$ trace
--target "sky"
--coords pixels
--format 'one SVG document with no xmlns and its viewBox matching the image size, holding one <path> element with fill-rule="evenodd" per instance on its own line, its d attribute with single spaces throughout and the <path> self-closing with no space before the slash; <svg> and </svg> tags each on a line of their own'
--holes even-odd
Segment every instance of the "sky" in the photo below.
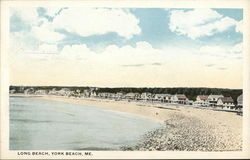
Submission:
<svg viewBox="0 0 250 160">
<path fill-rule="evenodd" d="M 243 36 L 242 32 L 243 18 L 243 9 L 183 8 L 77 8 L 55 8 L 49 8 L 40 7 L 36 8 L 11 8 L 9 22 L 9 69 L 11 85 L 46 85 L 111 87 L 198 87 L 233 88 L 242 88 L 243 63 L 242 44 Z"/>
</svg>

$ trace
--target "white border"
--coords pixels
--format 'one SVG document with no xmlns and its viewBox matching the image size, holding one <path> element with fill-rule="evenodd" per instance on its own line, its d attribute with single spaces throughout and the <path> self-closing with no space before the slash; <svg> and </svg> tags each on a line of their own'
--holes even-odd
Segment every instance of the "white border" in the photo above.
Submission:
<svg viewBox="0 0 250 160">
<path fill-rule="evenodd" d="M 101 159 L 114 159 L 121 158 L 119 159 L 127 158 L 125 159 L 134 158 L 132 159 L 141 158 L 152 159 L 167 158 L 171 159 L 180 158 L 178 159 L 187 158 L 209 158 L 213 159 L 226 158 L 230 159 L 233 158 L 250 158 L 250 145 L 249 141 L 250 137 L 249 117 L 250 113 L 249 105 L 250 103 L 249 98 L 250 84 L 249 86 L 250 79 L 249 68 L 250 56 L 249 51 L 250 37 L 249 39 L 250 31 L 250 14 L 249 10 L 250 4 L 249 0 L 208 0 L 210 1 L 202 0 L 177 0 L 179 1 L 171 0 L 158 0 L 154 1 L 150 0 L 121 0 L 117 1 L 113 0 L 100 1 L 102 0 L 70 1 L 23 1 L 1 1 L 1 68 L 1 84 L 0 88 L 1 102 L 0 100 L 1 112 L 1 135 L 0 158 L 7 159 L 44 159 L 48 158 L 59 159 L 71 158 L 76 159 L 83 159 L 85 158 L 90 159 L 94 158 Z M 243 50 L 244 54 L 243 81 L 244 105 L 243 114 L 244 112 L 243 121 L 243 152 L 188 152 L 180 151 L 176 152 L 170 151 L 142 151 L 144 152 L 137 151 L 127 152 L 119 151 L 92 151 L 93 156 L 89 156 L 77 157 L 73 156 L 69 157 L 61 156 L 17 156 L 17 151 L 12 151 L 8 150 L 9 121 L 8 100 L 8 88 L 9 84 L 8 73 L 8 61 L 7 57 L 8 49 L 8 32 L 9 24 L 8 8 L 11 7 L 24 7 L 33 6 L 42 6 L 51 7 L 56 6 L 67 7 L 71 6 L 92 7 L 113 7 L 157 8 L 243 8 L 243 34 Z"/>
</svg>

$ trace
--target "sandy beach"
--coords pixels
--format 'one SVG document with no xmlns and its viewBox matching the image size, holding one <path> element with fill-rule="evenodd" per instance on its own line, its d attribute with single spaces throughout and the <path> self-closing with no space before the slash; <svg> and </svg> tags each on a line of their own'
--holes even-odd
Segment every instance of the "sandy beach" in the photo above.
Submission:
<svg viewBox="0 0 250 160">
<path fill-rule="evenodd" d="M 125 146 L 123 150 L 179 150 L 198 151 L 196 150 L 205 151 L 238 151 L 242 149 L 242 117 L 233 112 L 218 111 L 195 108 L 191 106 L 186 106 L 167 104 L 156 104 L 143 102 L 139 102 L 117 101 L 104 99 L 84 98 L 73 98 L 54 96 L 32 96 L 32 98 L 64 102 L 66 103 L 79 104 L 96 107 L 107 110 L 117 111 L 140 115 L 167 123 L 166 126 L 158 129 L 145 135 L 144 139 L 135 146 Z"/>
</svg>

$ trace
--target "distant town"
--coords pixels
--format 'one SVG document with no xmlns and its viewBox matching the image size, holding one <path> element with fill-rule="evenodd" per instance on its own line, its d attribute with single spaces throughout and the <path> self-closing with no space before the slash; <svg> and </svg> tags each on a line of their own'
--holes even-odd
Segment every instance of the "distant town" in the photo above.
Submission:
<svg viewBox="0 0 250 160">
<path fill-rule="evenodd" d="M 10 86 L 9 91 L 10 94 L 40 95 L 49 95 L 69 97 L 84 98 L 93 98 L 108 99 L 118 101 L 126 100 L 127 101 L 137 101 L 157 103 L 176 104 L 189 105 L 200 107 L 205 107 L 214 109 L 232 111 L 236 111 L 242 115 L 243 101 L 242 89 L 229 89 L 207 88 L 109 88 L 87 87 L 57 87 L 25 86 Z"/>
</svg>

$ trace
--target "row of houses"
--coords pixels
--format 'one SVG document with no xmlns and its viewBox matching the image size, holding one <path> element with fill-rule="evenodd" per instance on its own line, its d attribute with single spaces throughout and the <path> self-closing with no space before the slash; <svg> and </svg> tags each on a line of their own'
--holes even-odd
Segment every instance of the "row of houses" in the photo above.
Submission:
<svg viewBox="0 0 250 160">
<path fill-rule="evenodd" d="M 178 104 L 192 105 L 204 107 L 220 107 L 224 109 L 231 109 L 242 108 L 243 98 L 242 94 L 237 98 L 237 102 L 236 105 L 232 97 L 225 97 L 222 95 L 199 95 L 196 97 L 196 101 L 189 100 L 184 94 L 177 94 L 173 95 L 167 94 L 161 94 L 141 93 L 143 94 L 135 93 L 131 93 L 123 94 L 119 92 L 120 93 L 100 93 L 96 96 L 100 98 L 117 99 L 123 99 L 136 100 L 153 101 L 157 101 L 165 103 Z"/>
<path fill-rule="evenodd" d="M 24 91 L 25 94 L 48 95 L 53 95 L 71 97 L 69 96 L 78 97 L 80 98 L 83 97 L 101 98 L 105 99 L 124 100 L 122 99 L 129 100 L 138 100 L 145 101 L 158 102 L 176 104 L 192 105 L 196 106 L 207 107 L 221 107 L 225 109 L 229 109 L 242 108 L 242 105 L 243 97 L 241 94 L 237 99 L 237 104 L 235 104 L 233 99 L 231 98 L 233 97 L 225 97 L 222 95 L 199 95 L 197 96 L 195 101 L 191 100 L 190 100 L 183 94 L 177 94 L 173 95 L 169 94 L 153 94 L 148 92 L 142 93 L 134 93 L 132 92 L 125 94 L 121 92 L 116 93 L 104 92 L 97 93 L 96 94 L 95 89 L 87 89 L 82 92 L 78 89 L 74 91 L 72 91 L 68 88 L 63 88 L 59 90 L 55 89 L 55 88 L 49 91 L 47 90 L 36 90 L 36 92 L 33 88 L 29 88 L 25 90 Z M 10 93 L 14 93 L 15 91 L 10 89 Z"/>
</svg>

